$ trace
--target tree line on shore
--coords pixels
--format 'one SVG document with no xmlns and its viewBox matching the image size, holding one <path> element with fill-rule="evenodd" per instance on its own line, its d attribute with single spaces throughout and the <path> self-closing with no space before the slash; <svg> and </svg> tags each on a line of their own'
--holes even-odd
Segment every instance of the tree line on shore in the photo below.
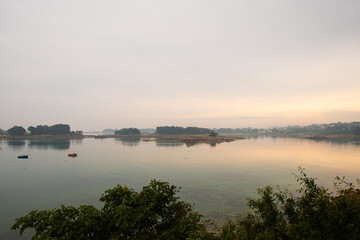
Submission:
<svg viewBox="0 0 360 240">
<path fill-rule="evenodd" d="M 216 133 L 221 133 L 254 134 L 268 134 L 270 135 L 275 134 L 280 134 L 284 135 L 289 134 L 309 134 L 313 135 L 318 134 L 322 135 L 341 134 L 360 135 L 360 122 L 353 122 L 347 123 L 337 122 L 339 123 L 323 124 L 314 124 L 306 126 L 297 126 L 279 127 L 266 129 L 264 128 L 217 128 L 211 129 L 207 128 L 193 127 L 167 126 L 159 126 L 155 129 L 155 133 L 162 135 L 176 135 L 180 134 L 199 135 L 207 134 L 210 135 L 216 135 Z M 135 134 L 134 129 L 136 129 L 136 134 L 140 134 L 142 132 L 136 128 L 124 128 L 120 130 L 116 130 L 117 134 L 130 135 Z"/>
<path fill-rule="evenodd" d="M 219 128 L 213 130 L 219 133 L 228 133 L 251 134 L 319 134 L 323 135 L 338 134 L 343 134 L 360 135 L 360 122 L 351 122 L 347 123 L 339 122 L 338 123 L 322 124 L 313 124 L 305 126 L 297 126 L 299 125 L 293 126 L 281 127 L 267 128 L 269 129 L 263 128 Z"/>
<path fill-rule="evenodd" d="M 327 189 L 318 185 L 314 179 L 306 175 L 304 169 L 299 168 L 300 174 L 296 179 L 300 184 L 297 197 L 284 190 L 274 190 L 270 185 L 258 190 L 259 198 L 247 200 L 250 210 L 240 215 L 234 220 L 227 219 L 223 225 L 218 227 L 210 220 L 206 220 L 195 210 L 192 204 L 182 201 L 176 195 L 180 189 L 166 182 L 153 180 L 139 192 L 124 186 L 118 185 L 102 194 L 100 200 L 103 204 L 102 209 L 98 209 L 91 205 L 84 205 L 77 208 L 63 205 L 58 209 L 46 210 L 35 210 L 24 216 L 16 219 L 11 229 L 18 230 L 21 234 L 27 229 L 33 229 L 35 233 L 32 239 L 66 239 L 81 240 L 85 239 L 102 240 L 139 239 L 143 240 L 162 239 L 212 240 L 287 239 L 304 239 L 351 240 L 360 239 L 360 182 L 356 185 L 349 183 L 343 178 L 336 177 L 335 187 L 337 191 L 334 195 Z"/>
<path fill-rule="evenodd" d="M 153 130 L 154 132 L 161 135 L 175 135 L 179 134 L 200 135 L 206 134 L 215 136 L 218 133 L 256 134 L 265 134 L 274 135 L 278 134 L 282 135 L 291 134 L 318 134 L 322 135 L 343 134 L 360 135 L 360 122 L 352 122 L 348 123 L 338 122 L 339 123 L 323 124 L 314 124 L 306 126 L 290 126 L 286 127 L 264 128 L 217 128 L 211 129 L 207 128 L 193 127 L 165 126 L 160 126 Z M 31 126 L 27 129 L 30 135 L 56 135 L 71 134 L 69 125 L 65 124 L 57 124 L 52 126 L 42 125 L 38 125 L 35 127 Z M 139 130 L 138 128 L 123 128 L 119 130 L 107 129 L 103 131 L 105 134 L 128 135 L 140 135 L 141 132 L 152 133 L 152 129 Z M 28 132 L 21 126 L 14 126 L 6 131 L 1 129 L 0 130 L 0 135 L 8 134 L 15 136 L 21 136 L 26 134 Z"/>
<path fill-rule="evenodd" d="M 185 127 L 171 126 L 161 126 L 156 128 L 156 133 L 161 135 L 162 134 L 166 135 L 177 134 L 191 134 L 195 135 L 199 134 L 203 135 L 204 134 L 210 134 L 214 132 L 213 130 L 206 128 L 193 127 L 189 127 L 183 128 Z"/>
<path fill-rule="evenodd" d="M 26 134 L 33 135 L 66 135 L 74 133 L 70 131 L 70 126 L 67 124 L 57 124 L 52 126 L 42 125 L 38 125 L 35 127 L 31 126 L 27 128 L 28 132 L 21 126 L 15 126 L 7 130 L 7 133 L 12 136 L 22 136 Z M 192 127 L 188 127 L 184 128 L 185 127 L 171 126 L 161 126 L 157 127 L 155 133 L 162 135 L 181 134 L 201 135 L 205 135 L 205 134 L 214 136 L 218 135 L 212 130 L 207 128 Z M 118 130 L 114 130 L 113 135 L 141 135 L 141 131 L 137 128 L 123 128 Z M 111 133 L 110 129 L 106 129 L 106 133 Z M 0 131 L 1 132 L 5 134 L 5 131 Z"/>
<path fill-rule="evenodd" d="M 210 129 L 206 128 L 192 127 L 185 127 L 187 128 L 176 126 L 160 126 L 156 128 L 155 133 L 156 133 L 160 135 L 177 135 L 181 134 L 198 135 L 216 135 L 214 131 Z M 112 132 L 116 135 L 140 135 L 141 133 L 140 129 L 134 128 L 123 128 L 119 130 L 105 129 L 104 128 L 103 133 L 108 134 Z"/>
<path fill-rule="evenodd" d="M 38 125 L 35 127 L 31 126 L 27 128 L 28 132 L 26 131 L 24 127 L 20 126 L 15 126 L 7 130 L 6 132 L 1 130 L 3 134 L 7 133 L 11 136 L 24 136 L 25 134 L 34 135 L 64 135 L 75 134 L 75 132 L 71 132 L 70 127 L 68 124 L 56 124 L 52 126 L 44 125 Z"/>
<path fill-rule="evenodd" d="M 124 129 L 116 130 L 115 129 L 114 134 L 117 135 L 141 135 L 141 133 L 139 129 L 135 128 L 122 128 Z"/>
</svg>

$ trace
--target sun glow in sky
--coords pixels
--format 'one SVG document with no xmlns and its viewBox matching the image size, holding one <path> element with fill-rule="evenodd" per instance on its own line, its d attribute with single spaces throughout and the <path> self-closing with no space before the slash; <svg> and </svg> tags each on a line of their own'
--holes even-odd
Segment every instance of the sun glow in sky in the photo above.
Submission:
<svg viewBox="0 0 360 240">
<path fill-rule="evenodd" d="M 17 1 L 0 1 L 0 128 L 7 129 L 15 125 L 29 126 L 43 124 L 69 123 L 73 129 L 100 130 L 107 128 L 138 127 L 155 127 L 161 125 L 172 125 L 210 127 L 264 127 L 360 120 L 360 2 L 355 0 L 344 1 L 332 0 L 308 1 L 240 1 L 236 0 L 152 1 L 79 0 L 75 1 L 46 0 L 30 1 L 21 0 Z"/>
</svg>

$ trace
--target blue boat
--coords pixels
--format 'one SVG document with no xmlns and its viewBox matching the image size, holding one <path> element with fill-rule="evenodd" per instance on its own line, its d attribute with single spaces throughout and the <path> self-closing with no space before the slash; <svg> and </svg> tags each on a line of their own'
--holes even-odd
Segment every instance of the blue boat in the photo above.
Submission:
<svg viewBox="0 0 360 240">
<path fill-rule="evenodd" d="M 21 155 L 16 158 L 20 159 L 28 159 L 28 156 L 30 155 Z"/>
</svg>

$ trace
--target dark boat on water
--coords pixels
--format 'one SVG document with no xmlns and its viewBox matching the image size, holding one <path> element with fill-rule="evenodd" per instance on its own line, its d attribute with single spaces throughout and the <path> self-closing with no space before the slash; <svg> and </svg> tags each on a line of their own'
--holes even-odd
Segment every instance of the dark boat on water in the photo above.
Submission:
<svg viewBox="0 0 360 240">
<path fill-rule="evenodd" d="M 77 153 L 70 153 L 72 154 L 68 154 L 68 157 L 77 157 Z"/>
<path fill-rule="evenodd" d="M 30 155 L 21 155 L 16 158 L 20 159 L 28 159 L 28 156 Z"/>
</svg>

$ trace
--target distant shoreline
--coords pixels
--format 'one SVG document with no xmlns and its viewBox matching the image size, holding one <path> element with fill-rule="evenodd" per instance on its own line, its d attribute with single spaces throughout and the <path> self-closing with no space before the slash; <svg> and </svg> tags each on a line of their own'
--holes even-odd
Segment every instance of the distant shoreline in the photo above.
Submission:
<svg viewBox="0 0 360 240">
<path fill-rule="evenodd" d="M 174 142 L 185 143 L 191 145 L 200 143 L 215 144 L 226 142 L 231 142 L 236 140 L 245 139 L 244 137 L 213 136 L 203 135 L 188 135 L 184 134 L 174 135 L 169 135 L 147 134 L 140 135 L 28 135 L 20 136 L 0 135 L 0 139 L 19 140 L 47 139 L 77 139 L 90 138 L 99 139 L 112 138 L 135 139 L 141 139 L 144 141 L 169 142 Z"/>
<path fill-rule="evenodd" d="M 224 133 L 218 136 L 200 135 L 174 134 L 170 135 L 149 134 L 133 135 L 26 135 L 20 136 L 0 135 L 0 140 L 5 139 L 14 140 L 14 139 L 18 140 L 53 139 L 79 139 L 90 138 L 99 139 L 112 138 L 141 139 L 144 141 L 169 142 L 176 142 L 190 144 L 188 145 L 201 143 L 214 144 L 226 142 L 230 142 L 243 139 L 255 137 L 271 137 L 292 138 L 296 138 L 307 139 L 316 141 L 337 140 L 360 140 L 360 135 L 340 134 L 338 135 L 334 134 L 330 135 L 308 134 L 257 134 L 249 133 L 245 134 L 239 133 Z"/>
<path fill-rule="evenodd" d="M 253 137 L 271 137 L 292 138 L 299 138 L 303 139 L 320 140 L 360 140 L 360 135 L 348 134 L 312 134 L 308 133 L 308 134 L 304 133 L 296 134 L 266 134 L 246 133 L 223 133 L 222 136 L 235 137 L 242 137 L 246 138 Z"/>
<path fill-rule="evenodd" d="M 20 140 L 37 139 L 81 139 L 89 137 L 89 136 L 86 135 L 30 135 L 16 136 L 4 135 L 0 135 L 0 139 L 16 139 Z M 90 137 L 94 137 L 92 136 L 90 136 Z"/>
<path fill-rule="evenodd" d="M 114 138 L 133 139 L 140 138 L 144 141 L 167 142 L 171 142 L 186 143 L 187 145 L 191 145 L 200 143 L 213 144 L 235 141 L 235 140 L 246 139 L 242 137 L 213 136 L 203 135 L 189 135 L 185 134 L 171 135 L 148 134 L 143 134 L 141 135 L 98 135 L 93 137 L 96 139 Z"/>
</svg>

